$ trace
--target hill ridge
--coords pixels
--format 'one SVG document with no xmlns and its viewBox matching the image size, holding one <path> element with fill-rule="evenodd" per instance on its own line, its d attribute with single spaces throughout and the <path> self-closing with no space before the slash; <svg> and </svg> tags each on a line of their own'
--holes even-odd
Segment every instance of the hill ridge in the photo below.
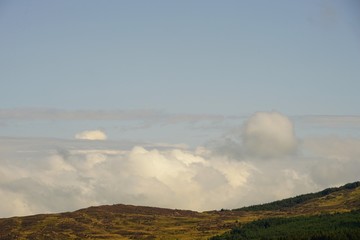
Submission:
<svg viewBox="0 0 360 240">
<path fill-rule="evenodd" d="M 295 206 L 306 202 L 316 198 L 319 198 L 327 196 L 335 192 L 352 189 L 358 188 L 360 185 L 360 181 L 355 181 L 357 182 L 349 183 L 339 187 L 335 187 L 327 188 L 321 191 L 313 193 L 303 194 L 297 196 L 284 199 L 271 202 L 267 203 L 254 205 L 235 209 L 232 210 L 236 211 L 240 210 L 245 211 L 253 211 L 276 210 L 283 210 L 284 208 L 288 208 L 295 207 Z"/>
</svg>

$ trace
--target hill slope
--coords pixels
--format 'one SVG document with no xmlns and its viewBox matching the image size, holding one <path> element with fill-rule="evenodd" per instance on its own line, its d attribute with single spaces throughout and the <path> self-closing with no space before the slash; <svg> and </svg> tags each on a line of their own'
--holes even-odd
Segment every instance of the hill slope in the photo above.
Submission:
<svg viewBox="0 0 360 240">
<path fill-rule="evenodd" d="M 333 206 L 335 211 L 337 211 L 342 207 L 338 204 L 343 204 L 343 200 L 347 199 L 346 200 L 346 209 L 352 208 L 356 209 L 360 207 L 360 204 L 358 200 L 358 192 L 360 189 L 360 182 L 356 182 L 352 183 L 349 183 L 343 186 L 335 188 L 328 188 L 320 192 L 314 193 L 305 194 L 290 198 L 269 203 L 263 204 L 240 208 L 234 210 L 254 211 L 271 210 L 269 211 L 288 210 L 291 208 L 305 207 L 310 209 L 312 211 L 316 208 L 322 209 L 325 205 L 325 209 L 331 205 Z"/>
<path fill-rule="evenodd" d="M 271 218 L 254 221 L 244 225 L 235 227 L 230 231 L 222 235 L 211 238 L 211 240 L 231 240 L 235 239 L 239 240 L 262 239 L 298 240 L 319 239 L 332 240 L 340 240 L 359 239 L 360 233 L 360 210 L 350 212 L 331 214 L 283 218 Z"/>
<path fill-rule="evenodd" d="M 323 213 L 348 212 L 352 210 L 360 209 L 360 183 L 356 182 L 339 188 L 327 189 L 321 192 L 303 195 L 271 203 L 233 210 L 205 212 L 201 213 L 192 211 L 125 205 L 120 204 L 86 208 L 74 212 L 55 214 L 45 214 L 23 217 L 16 217 L 0 219 L 0 239 L 207 239 L 212 236 L 221 234 L 241 224 L 250 222 L 255 220 L 276 217 L 308 216 Z"/>
</svg>

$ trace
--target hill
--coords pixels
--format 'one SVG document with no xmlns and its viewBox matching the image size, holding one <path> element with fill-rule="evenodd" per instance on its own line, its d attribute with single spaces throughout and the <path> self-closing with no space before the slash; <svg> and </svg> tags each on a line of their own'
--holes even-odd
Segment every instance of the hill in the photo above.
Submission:
<svg viewBox="0 0 360 240">
<path fill-rule="evenodd" d="M 323 240 L 340 240 L 359 239 L 360 233 L 360 210 L 342 213 L 295 217 L 283 218 L 271 218 L 254 221 L 241 226 L 241 225 L 235 227 L 230 231 L 219 236 L 212 237 L 211 240 L 231 240 L 235 239 L 239 240 L 260 239 L 265 239 L 298 240 L 310 240 L 314 239 Z"/>
<path fill-rule="evenodd" d="M 229 223 L 234 221 L 234 217 L 230 215 L 210 213 L 202 213 L 185 210 L 176 210 L 160 208 L 116 204 L 82 209 L 74 212 L 55 214 L 43 214 L 31 216 L 0 219 L 0 239 L 203 239 L 225 231 L 231 229 L 234 225 Z"/>
<path fill-rule="evenodd" d="M 295 208 L 304 205 L 303 207 L 309 204 L 305 203 L 311 203 L 318 206 L 312 206 L 310 209 L 313 211 L 315 207 L 322 207 L 325 200 L 326 204 L 327 205 L 333 202 L 331 205 L 333 205 L 336 212 L 342 207 L 336 204 L 336 198 L 340 198 L 340 204 L 346 197 L 346 204 L 347 208 L 353 207 L 355 209 L 359 208 L 360 204 L 357 198 L 357 191 L 352 191 L 360 186 L 360 182 L 355 182 L 353 183 L 349 183 L 345 185 L 340 187 L 328 188 L 320 192 L 314 193 L 305 194 L 290 198 L 269 203 L 240 208 L 234 210 L 253 211 L 262 211 L 267 210 L 269 211 L 288 210 L 291 208 Z M 345 193 L 345 196 L 341 195 Z M 333 201 L 330 200 L 333 198 Z"/>
<path fill-rule="evenodd" d="M 44 214 L 22 217 L 16 217 L 0 219 L 0 239 L 207 239 L 213 236 L 222 234 L 241 225 L 258 220 L 272 218 L 307 217 L 321 214 L 346 213 L 360 208 L 360 183 L 356 182 L 337 188 L 332 188 L 316 193 L 307 194 L 266 204 L 231 210 L 200 212 L 185 210 L 169 209 L 118 204 L 86 208 L 73 212 L 54 214 Z"/>
</svg>

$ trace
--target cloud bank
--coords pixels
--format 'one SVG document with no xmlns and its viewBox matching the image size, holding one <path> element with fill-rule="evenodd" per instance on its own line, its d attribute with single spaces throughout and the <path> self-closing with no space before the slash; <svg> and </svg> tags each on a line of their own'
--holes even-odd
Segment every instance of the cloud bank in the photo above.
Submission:
<svg viewBox="0 0 360 240">
<path fill-rule="evenodd" d="M 117 141 L 91 141 L 75 140 L 0 138 L 0 193 L 4 200 L 0 208 L 0 217 L 41 213 L 68 211 L 95 205 L 120 203 L 200 210 L 207 210 L 225 208 L 233 208 L 270 201 L 304 193 L 320 190 L 324 188 L 358 180 L 358 173 L 360 169 L 360 140 L 355 138 L 325 137 L 327 136 L 298 139 L 295 134 L 293 123 L 284 115 L 274 112 L 261 112 L 249 117 L 242 126 L 234 130 L 233 139 L 219 141 L 215 144 L 193 148 L 174 145 L 125 144 Z M 82 138 L 105 138 L 102 134 L 91 132 L 82 133 Z"/>
</svg>

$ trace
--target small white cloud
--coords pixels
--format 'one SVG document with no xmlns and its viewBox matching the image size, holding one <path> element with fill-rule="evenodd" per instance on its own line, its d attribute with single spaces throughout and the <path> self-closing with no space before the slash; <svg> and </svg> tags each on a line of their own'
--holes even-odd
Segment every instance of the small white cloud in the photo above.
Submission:
<svg viewBox="0 0 360 240">
<path fill-rule="evenodd" d="M 106 140 L 107 138 L 106 134 L 102 131 L 98 130 L 94 130 L 92 131 L 84 131 L 76 134 L 75 137 L 76 139 L 87 140 Z"/>
</svg>

